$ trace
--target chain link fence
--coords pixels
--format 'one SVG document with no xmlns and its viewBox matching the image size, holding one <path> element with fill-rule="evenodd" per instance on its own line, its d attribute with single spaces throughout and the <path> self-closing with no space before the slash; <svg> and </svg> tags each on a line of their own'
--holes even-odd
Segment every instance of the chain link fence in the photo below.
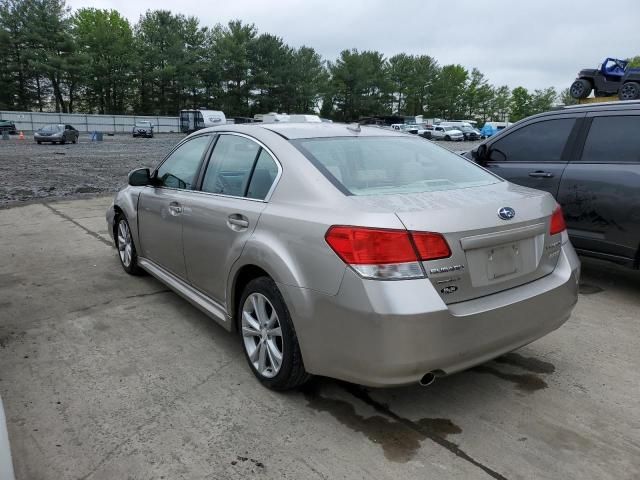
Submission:
<svg viewBox="0 0 640 480">
<path fill-rule="evenodd" d="M 0 120 L 14 121 L 17 131 L 32 132 L 50 124 L 67 124 L 71 125 L 81 132 L 127 133 L 131 133 L 133 127 L 137 121 L 149 121 L 154 127 L 154 133 L 163 133 L 180 132 L 180 126 L 179 117 L 153 116 L 111 115 L 77 114 L 0 111 Z"/>
</svg>

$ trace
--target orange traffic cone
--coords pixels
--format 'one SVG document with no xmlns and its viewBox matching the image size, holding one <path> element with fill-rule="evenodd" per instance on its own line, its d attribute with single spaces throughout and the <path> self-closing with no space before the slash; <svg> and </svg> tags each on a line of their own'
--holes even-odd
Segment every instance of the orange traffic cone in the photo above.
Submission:
<svg viewBox="0 0 640 480">
<path fill-rule="evenodd" d="M 24 140 L 25 138 L 23 131 L 20 131 L 19 136 L 19 140 Z"/>
</svg>

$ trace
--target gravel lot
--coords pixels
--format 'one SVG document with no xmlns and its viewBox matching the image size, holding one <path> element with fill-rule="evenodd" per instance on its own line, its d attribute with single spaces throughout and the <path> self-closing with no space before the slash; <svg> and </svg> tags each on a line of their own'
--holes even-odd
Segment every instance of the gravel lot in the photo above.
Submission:
<svg viewBox="0 0 640 480">
<path fill-rule="evenodd" d="M 57 199 L 109 193 L 117 191 L 125 180 L 128 172 L 136 167 L 152 165 L 164 157 L 168 152 L 184 135 L 180 134 L 166 134 L 156 135 L 153 139 L 135 138 L 128 135 L 105 136 L 103 142 L 91 142 L 87 135 L 82 134 L 78 144 L 54 145 L 47 144 L 37 145 L 29 135 L 23 142 L 12 136 L 8 141 L 0 141 L 0 178 L 4 179 L 0 186 L 0 207 L 36 199 Z"/>
<path fill-rule="evenodd" d="M 20 142 L 15 136 L 6 141 L 0 140 L 0 176 L 3 180 L 0 185 L 0 207 L 19 204 L 32 200 L 45 199 L 65 199 L 91 196 L 116 192 L 122 185 L 128 172 L 134 168 L 153 165 L 164 157 L 179 140 L 184 138 L 184 134 L 159 134 L 152 139 L 134 138 L 128 135 L 105 136 L 103 142 L 91 142 L 86 134 L 81 136 L 78 144 L 56 145 L 37 145 L 30 136 Z M 465 142 L 461 143 L 439 142 L 440 145 L 455 151 L 467 151 L 480 142 Z"/>
</svg>

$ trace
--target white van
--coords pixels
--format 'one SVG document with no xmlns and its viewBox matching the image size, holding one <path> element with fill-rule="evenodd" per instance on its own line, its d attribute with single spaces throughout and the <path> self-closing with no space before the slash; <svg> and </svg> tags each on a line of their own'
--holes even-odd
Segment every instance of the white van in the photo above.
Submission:
<svg viewBox="0 0 640 480">
<path fill-rule="evenodd" d="M 180 110 L 180 128 L 183 133 L 189 133 L 204 128 L 227 124 L 226 115 L 221 111 L 198 109 L 196 110 Z"/>
</svg>

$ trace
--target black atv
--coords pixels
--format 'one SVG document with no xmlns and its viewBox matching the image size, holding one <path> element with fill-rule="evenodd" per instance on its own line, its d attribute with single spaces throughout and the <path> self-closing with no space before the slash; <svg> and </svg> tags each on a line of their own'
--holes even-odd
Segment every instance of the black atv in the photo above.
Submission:
<svg viewBox="0 0 640 480">
<path fill-rule="evenodd" d="M 620 100 L 631 100 L 640 99 L 640 68 L 628 68 L 628 61 L 612 58 L 608 58 L 596 69 L 585 69 L 580 71 L 577 78 L 570 87 L 570 93 L 573 98 L 580 99 L 587 98 L 593 89 L 596 97 L 608 96 L 618 94 Z"/>
</svg>

